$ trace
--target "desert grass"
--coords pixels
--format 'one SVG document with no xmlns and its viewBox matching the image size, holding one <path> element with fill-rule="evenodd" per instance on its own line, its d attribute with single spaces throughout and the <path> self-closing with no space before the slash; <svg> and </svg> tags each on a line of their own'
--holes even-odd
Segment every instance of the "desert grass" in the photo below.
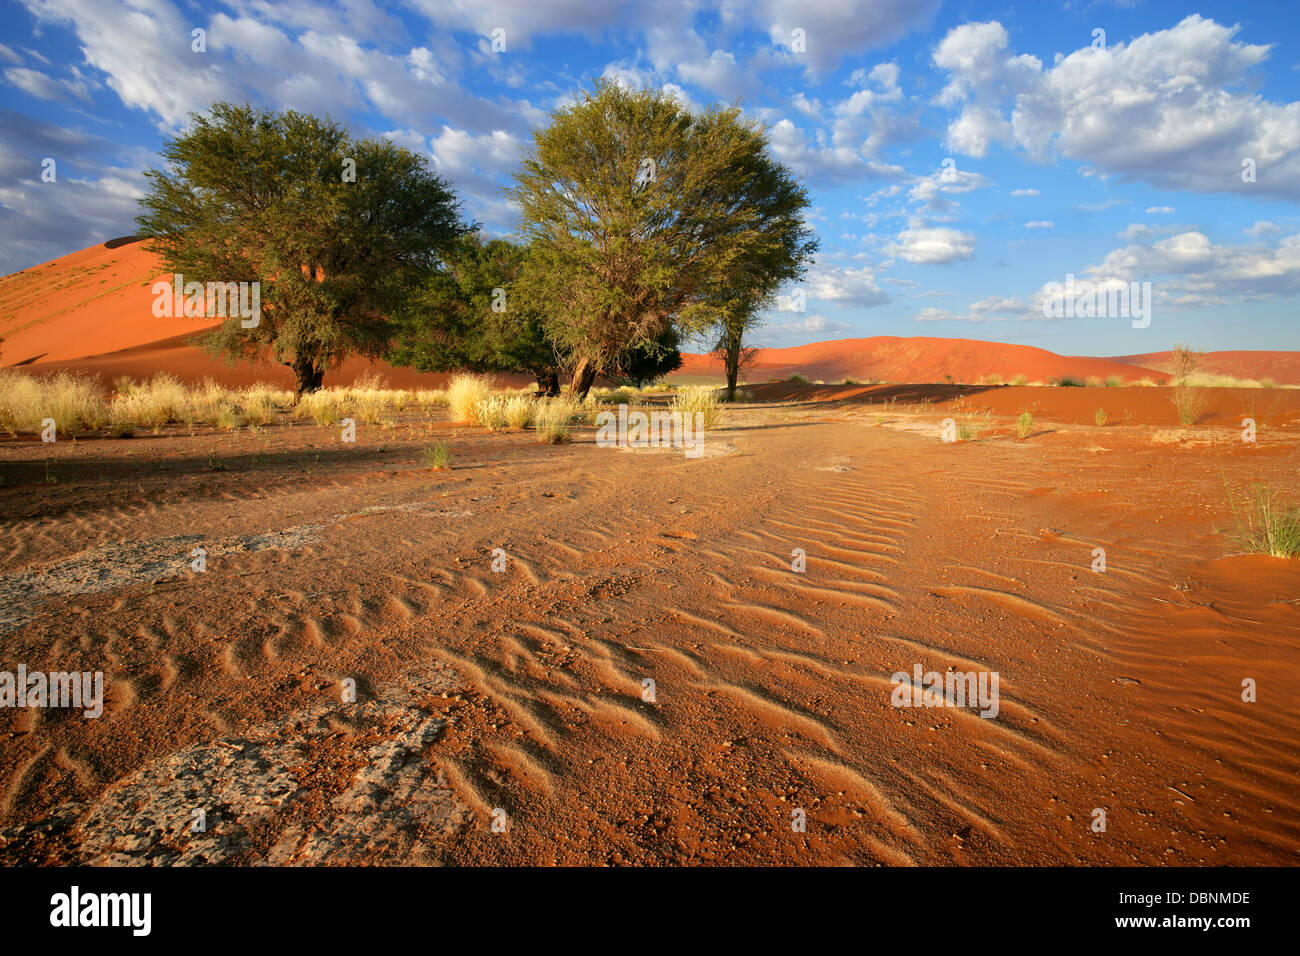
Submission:
<svg viewBox="0 0 1300 956">
<path fill-rule="evenodd" d="M 470 413 L 472 422 L 494 431 L 501 430 L 508 427 L 517 428 L 526 428 L 532 425 L 535 419 L 537 404 L 537 400 L 530 395 L 515 393 L 497 393 L 484 396 L 478 400 Z"/>
<path fill-rule="evenodd" d="M 693 416 L 698 413 L 702 415 L 703 427 L 712 429 L 721 416 L 720 391 L 710 386 L 686 386 L 677 391 L 672 404 L 672 411 L 681 413 L 684 421 L 697 421 Z"/>
<path fill-rule="evenodd" d="M 1107 425 L 1108 420 L 1108 412 L 1103 408 L 1098 408 L 1094 413 L 1094 424 L 1100 427 Z"/>
<path fill-rule="evenodd" d="M 1183 384 L 1175 387 L 1169 399 L 1174 405 L 1180 425 L 1188 426 L 1195 425 L 1202 417 L 1209 403 L 1209 397 L 1200 387 Z"/>
<path fill-rule="evenodd" d="M 541 400 L 536 405 L 534 426 L 539 440 L 553 444 L 562 444 L 571 441 L 570 424 L 582 415 L 582 405 L 568 394 Z"/>
<path fill-rule="evenodd" d="M 1228 495 L 1236 526 L 1235 536 L 1240 544 L 1247 552 L 1265 554 L 1280 558 L 1294 558 L 1300 555 L 1300 505 L 1286 500 L 1279 490 L 1260 483 L 1253 486 L 1243 501 L 1238 501 L 1228 488 Z"/>
<path fill-rule="evenodd" d="M 253 386 L 244 390 L 242 394 L 242 405 L 244 413 L 249 423 L 261 426 L 268 425 L 275 421 L 280 407 L 286 403 L 277 399 L 277 394 L 284 395 L 266 386 Z"/>
<path fill-rule="evenodd" d="M 1016 421 L 1017 432 L 1018 438 L 1022 441 L 1028 438 L 1032 433 L 1035 423 L 1033 414 L 1030 410 L 1026 409 L 1021 412 Z"/>
<path fill-rule="evenodd" d="M 73 433 L 80 429 L 95 429 L 107 420 L 105 403 L 95 379 L 67 372 L 41 377 L 15 372 L 2 372 L 0 376 L 0 427 L 13 436 L 40 433 L 47 418 L 55 423 L 56 433 Z"/>
<path fill-rule="evenodd" d="M 329 426 L 339 423 L 345 416 L 344 396 L 338 391 L 333 389 L 323 389 L 303 395 L 300 399 L 294 413 L 301 417 L 309 417 L 322 426 Z"/>
<path fill-rule="evenodd" d="M 447 402 L 453 420 L 470 424 L 484 424 L 476 418 L 480 410 L 491 410 L 484 401 L 492 396 L 492 380 L 487 375 L 469 374 L 459 374 L 452 377 L 446 390 Z"/>
</svg>

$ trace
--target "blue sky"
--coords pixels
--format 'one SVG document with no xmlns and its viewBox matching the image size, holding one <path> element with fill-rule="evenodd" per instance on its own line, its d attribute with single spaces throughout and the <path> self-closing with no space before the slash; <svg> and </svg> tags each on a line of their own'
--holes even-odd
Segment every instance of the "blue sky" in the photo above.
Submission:
<svg viewBox="0 0 1300 956">
<path fill-rule="evenodd" d="M 135 201 L 163 138 L 184 128 L 189 114 L 222 99 L 327 114 L 361 134 L 384 135 L 423 154 L 464 196 L 466 212 L 493 234 L 509 234 L 516 222 L 502 191 L 534 126 L 601 76 L 639 87 L 666 87 L 688 104 L 736 103 L 767 127 L 773 152 L 808 184 L 822 250 L 801 291 L 782 298 L 755 339 L 771 346 L 876 334 L 953 336 L 1025 343 L 1068 354 L 1113 355 L 1163 350 L 1180 341 L 1208 349 L 1300 349 L 1296 310 L 1300 281 L 1300 31 L 1290 0 L 1181 3 L 1162 0 L 1081 0 L 1005 3 L 971 0 L 747 0 L 611 4 L 582 0 L 397 0 L 181 2 L 177 0 L 0 0 L 0 273 L 17 270 L 134 230 Z M 1138 329 L 1125 317 L 1044 319 L 1042 289 L 1071 275 L 1101 284 L 1149 281 L 1155 294 L 1150 325 Z M 55 159 L 55 182 L 40 178 L 45 158 Z M 204 52 L 192 51 L 195 28 L 206 30 Z M 1253 160 L 1254 181 L 1243 180 L 1244 160 Z"/>
</svg>

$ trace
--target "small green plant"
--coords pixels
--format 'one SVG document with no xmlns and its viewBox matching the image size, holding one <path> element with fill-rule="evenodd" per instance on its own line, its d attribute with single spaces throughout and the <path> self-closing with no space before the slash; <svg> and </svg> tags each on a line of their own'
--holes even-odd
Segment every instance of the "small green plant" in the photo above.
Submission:
<svg viewBox="0 0 1300 956">
<path fill-rule="evenodd" d="M 1018 438 L 1023 441 L 1029 437 L 1035 425 L 1033 414 L 1030 410 L 1026 409 L 1021 412 L 1016 421 Z"/>
<path fill-rule="evenodd" d="M 853 386 L 862 384 L 854 378 L 850 377 L 846 377 L 841 380 L 840 385 Z"/>
<path fill-rule="evenodd" d="M 1024 386 L 1028 384 L 1028 379 L 1026 375 L 1022 374 L 1018 374 L 1011 379 L 1011 384 L 1017 386 Z"/>
<path fill-rule="evenodd" d="M 222 472 L 228 469 L 227 463 L 213 452 L 209 452 L 208 457 L 208 470 L 216 472 Z"/>
<path fill-rule="evenodd" d="M 425 448 L 423 453 L 426 462 L 433 470 L 446 470 L 451 468 L 452 456 L 446 443 L 439 443 L 434 446 Z"/>
<path fill-rule="evenodd" d="M 1300 556 L 1300 505 L 1286 501 L 1277 489 L 1258 483 L 1253 485 L 1250 494 L 1239 504 L 1228 487 L 1228 495 L 1236 526 L 1236 537 L 1241 546 L 1249 552 L 1265 554 L 1281 558 L 1292 558 Z"/>
<path fill-rule="evenodd" d="M 1076 377 L 1068 376 L 1062 376 L 1052 380 L 1052 384 L 1061 387 L 1083 387 L 1085 383 Z"/>
<path fill-rule="evenodd" d="M 1097 408 L 1094 414 L 1094 422 L 1099 427 L 1105 426 L 1108 421 L 1108 412 L 1103 408 Z"/>
<path fill-rule="evenodd" d="M 801 386 L 809 384 L 809 380 L 805 377 L 797 373 L 790 376 L 786 379 L 788 383 Z"/>
<path fill-rule="evenodd" d="M 1122 380 L 1116 375 L 1110 375 L 1105 380 L 1105 386 L 1111 388 L 1120 386 L 1122 384 Z"/>
</svg>

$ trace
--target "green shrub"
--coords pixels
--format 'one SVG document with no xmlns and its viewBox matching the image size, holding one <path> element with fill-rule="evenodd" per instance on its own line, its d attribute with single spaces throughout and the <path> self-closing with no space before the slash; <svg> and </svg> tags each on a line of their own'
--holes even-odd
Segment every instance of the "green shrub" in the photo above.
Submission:
<svg viewBox="0 0 1300 956">
<path fill-rule="evenodd" d="M 446 443 L 440 443 L 432 447 L 425 448 L 423 453 L 426 462 L 433 470 L 445 470 L 451 468 L 452 456 Z"/>
<path fill-rule="evenodd" d="M 1278 491 L 1261 484 L 1255 484 L 1246 500 L 1238 505 L 1229 488 L 1229 499 L 1236 524 L 1236 537 L 1241 546 L 1251 553 L 1259 553 L 1281 558 L 1292 558 L 1300 556 L 1300 505 L 1284 501 Z"/>
<path fill-rule="evenodd" d="M 1026 440 L 1032 432 L 1035 423 L 1032 412 L 1027 409 L 1021 412 L 1016 421 L 1017 429 L 1017 434 L 1020 440 Z"/>
</svg>

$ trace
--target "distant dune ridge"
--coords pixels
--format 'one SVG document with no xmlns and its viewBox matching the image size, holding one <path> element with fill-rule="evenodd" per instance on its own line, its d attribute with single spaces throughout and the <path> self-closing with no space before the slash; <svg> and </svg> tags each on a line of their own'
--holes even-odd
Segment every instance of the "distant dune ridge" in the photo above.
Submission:
<svg viewBox="0 0 1300 956">
<path fill-rule="evenodd" d="M 98 373 L 107 383 L 121 374 L 141 378 L 166 370 L 186 382 L 210 377 L 235 386 L 263 380 L 287 385 L 293 381 L 288 369 L 277 365 L 229 364 L 188 343 L 193 336 L 218 324 L 214 321 L 154 317 L 151 285 L 167 275 L 158 257 L 137 237 L 121 237 L 0 278 L 0 366 L 27 366 L 33 371 L 76 369 Z M 812 381 L 837 382 L 845 378 L 902 383 L 1008 381 L 1022 375 L 1031 382 L 1063 377 L 1132 380 L 1168 376 L 1170 352 L 1103 358 L 1064 356 L 1036 347 L 962 339 L 880 336 L 822 342 L 788 348 L 760 348 L 747 376 L 753 383 L 800 374 Z M 1300 351 L 1225 351 L 1205 354 L 1198 367 L 1201 372 L 1259 380 L 1269 379 L 1279 385 L 1300 385 Z M 326 384 L 345 384 L 364 374 L 380 373 L 397 387 L 436 386 L 447 377 L 354 358 L 327 376 Z M 721 381 L 722 367 L 712 356 L 686 354 L 682 369 L 670 378 L 685 381 Z"/>
</svg>

